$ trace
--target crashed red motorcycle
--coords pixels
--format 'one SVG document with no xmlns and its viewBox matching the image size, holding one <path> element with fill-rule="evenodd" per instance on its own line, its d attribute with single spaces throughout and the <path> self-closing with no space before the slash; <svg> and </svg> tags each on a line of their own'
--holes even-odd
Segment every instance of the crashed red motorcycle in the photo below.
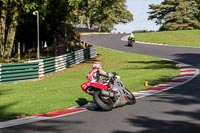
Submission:
<svg viewBox="0 0 200 133">
<path fill-rule="evenodd" d="M 121 77 L 114 72 L 107 75 L 109 75 L 108 78 L 104 79 L 104 80 L 96 82 L 84 82 L 81 86 L 82 90 L 92 96 L 94 101 L 102 110 L 109 111 L 116 107 L 122 106 L 128 104 L 135 104 L 136 102 L 135 96 L 126 88 L 120 79 L 120 78 Z"/>
</svg>

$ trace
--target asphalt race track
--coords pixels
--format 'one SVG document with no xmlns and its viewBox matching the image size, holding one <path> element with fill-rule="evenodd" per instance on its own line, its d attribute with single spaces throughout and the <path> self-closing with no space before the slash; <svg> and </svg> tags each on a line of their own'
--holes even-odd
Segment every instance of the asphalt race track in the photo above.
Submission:
<svg viewBox="0 0 200 133">
<path fill-rule="evenodd" d="M 12 133 L 16 132 L 21 133 L 199 133 L 200 131 L 200 77 L 199 75 L 189 82 L 158 94 L 138 99 L 136 105 L 130 105 L 114 109 L 112 111 L 104 112 L 96 110 L 90 110 L 75 114 L 37 122 L 5 128 L 0 129 L 0 133 Z M 170 59 L 180 62 L 192 65 L 199 69 L 200 67 L 200 48 L 176 47 L 162 46 L 158 45 L 136 44 L 132 47 L 128 47 L 126 42 L 121 41 L 121 37 L 126 35 L 114 34 L 106 35 L 100 34 L 102 35 L 90 35 L 82 36 L 82 39 L 88 42 L 96 45 L 118 50 L 135 53 L 153 56 Z"/>
</svg>

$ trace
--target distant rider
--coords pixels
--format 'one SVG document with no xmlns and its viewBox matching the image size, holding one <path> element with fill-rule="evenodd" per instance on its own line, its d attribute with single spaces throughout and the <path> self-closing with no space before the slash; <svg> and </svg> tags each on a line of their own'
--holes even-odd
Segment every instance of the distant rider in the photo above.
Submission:
<svg viewBox="0 0 200 133">
<path fill-rule="evenodd" d="M 135 38 L 134 31 L 133 33 L 132 31 L 128 38 L 128 40 L 133 39 L 131 40 L 135 40 Z"/>
</svg>

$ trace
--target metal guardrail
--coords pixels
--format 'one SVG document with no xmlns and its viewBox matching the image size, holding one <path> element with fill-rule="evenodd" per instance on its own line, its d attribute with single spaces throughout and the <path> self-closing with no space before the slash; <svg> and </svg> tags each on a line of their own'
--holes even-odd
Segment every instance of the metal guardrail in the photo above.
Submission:
<svg viewBox="0 0 200 133">
<path fill-rule="evenodd" d="M 61 71 L 74 64 L 77 64 L 82 62 L 90 58 L 96 57 L 97 53 L 96 52 L 96 47 L 93 45 L 91 45 L 91 46 L 85 49 L 82 49 L 65 54 L 60 56 L 49 58 L 39 60 L 31 61 L 25 63 L 7 64 L 0 64 L 0 83 L 10 82 L 22 80 L 34 79 L 42 77 L 50 73 Z"/>
<path fill-rule="evenodd" d="M 38 72 L 39 68 L 38 67 L 38 62 L 29 62 L 31 63 L 26 63 L 10 64 L 1 64 L 0 67 L 0 82 L 5 82 L 21 80 L 29 79 L 38 78 Z"/>
</svg>

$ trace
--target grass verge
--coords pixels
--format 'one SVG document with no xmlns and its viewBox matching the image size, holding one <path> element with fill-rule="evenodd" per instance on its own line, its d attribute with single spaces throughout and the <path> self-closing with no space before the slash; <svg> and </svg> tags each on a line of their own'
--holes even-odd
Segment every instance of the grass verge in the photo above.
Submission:
<svg viewBox="0 0 200 133">
<path fill-rule="evenodd" d="M 155 32 L 141 33 L 134 35 L 136 36 L 136 40 L 139 41 L 149 42 L 156 43 L 160 43 L 172 45 L 177 46 L 191 46 L 200 47 L 200 30 L 185 30 L 181 31 L 173 31 Z"/>
<path fill-rule="evenodd" d="M 159 58 L 128 53 L 108 49 L 100 47 L 98 47 L 98 57 L 93 59 L 88 60 L 83 63 L 74 66 L 70 68 L 65 69 L 64 71 L 53 74 L 48 75 L 42 80 L 26 82 L 22 82 L 14 84 L 0 84 L 0 120 L 10 119 L 33 115 L 39 113 L 46 113 L 50 111 L 61 109 L 65 109 L 74 106 L 79 106 L 87 103 L 92 101 L 92 97 L 86 94 L 81 90 L 80 86 L 86 79 L 86 75 L 90 68 L 91 68 L 92 62 L 97 60 L 101 62 L 103 67 L 105 71 L 112 72 L 116 72 L 121 75 L 122 80 L 128 89 L 132 91 L 137 91 L 148 88 L 144 86 L 144 82 L 148 81 L 150 86 L 158 85 L 157 84 L 172 78 L 178 74 L 179 70 L 175 66 L 174 62 L 167 61 Z"/>
</svg>

